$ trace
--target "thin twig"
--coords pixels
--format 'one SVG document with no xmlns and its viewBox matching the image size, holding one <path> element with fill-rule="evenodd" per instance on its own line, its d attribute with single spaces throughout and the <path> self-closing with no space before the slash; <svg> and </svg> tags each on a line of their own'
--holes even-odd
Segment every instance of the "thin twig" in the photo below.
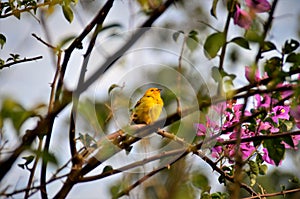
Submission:
<svg viewBox="0 0 300 199">
<path fill-rule="evenodd" d="M 287 194 L 295 193 L 296 192 L 300 192 L 300 187 L 298 188 L 297 188 L 289 190 L 285 190 L 278 192 L 266 194 L 259 194 L 255 196 L 243 198 L 244 199 L 254 199 L 259 198 L 259 199 L 267 197 L 271 197 L 283 195 L 283 196 Z"/>
<path fill-rule="evenodd" d="M 43 56 L 36 56 L 38 57 L 27 58 L 21 59 L 23 60 L 17 60 L 9 63 L 3 64 L 5 65 L 0 65 L 0 70 L 4 68 L 10 67 L 10 66 L 26 62 L 35 61 L 43 58 Z"/>
</svg>

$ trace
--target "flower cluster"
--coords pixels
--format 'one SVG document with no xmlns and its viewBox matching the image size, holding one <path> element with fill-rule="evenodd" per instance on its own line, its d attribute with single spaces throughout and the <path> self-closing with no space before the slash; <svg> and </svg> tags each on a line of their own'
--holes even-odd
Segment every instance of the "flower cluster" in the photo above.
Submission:
<svg viewBox="0 0 300 199">
<path fill-rule="evenodd" d="M 260 13 L 267 12 L 271 9 L 271 7 L 270 3 L 266 0 L 245 0 L 247 6 L 249 11 L 248 11 L 241 9 L 240 5 L 236 4 L 236 10 L 234 14 L 234 24 L 246 29 L 249 29 L 251 25 L 254 18 L 256 17 L 256 13 Z"/>
<path fill-rule="evenodd" d="M 239 134 L 242 140 L 242 141 L 239 148 L 242 155 L 242 160 L 248 160 L 256 155 L 260 155 L 265 162 L 274 165 L 279 165 L 283 158 L 285 149 L 296 149 L 300 139 L 300 135 L 294 135 L 285 137 L 280 139 L 268 140 L 257 140 L 249 142 L 243 141 L 246 138 L 253 138 L 257 136 L 268 135 L 273 135 L 287 132 L 293 128 L 294 122 L 299 129 L 300 127 L 300 106 L 293 108 L 280 102 L 279 99 L 284 99 L 293 95 L 293 91 L 282 91 L 276 97 L 269 93 L 255 94 L 252 98 L 253 102 L 253 107 L 249 110 L 245 109 L 244 104 L 239 103 L 235 100 L 224 102 L 221 106 L 223 109 L 213 107 L 215 111 L 219 113 L 222 117 L 222 124 L 218 124 L 207 117 L 205 125 L 201 124 L 197 124 L 197 135 L 204 138 L 206 136 L 212 136 L 221 133 L 221 134 L 217 139 L 217 144 L 211 148 L 211 153 L 214 158 L 226 157 L 232 163 L 234 159 L 236 151 L 236 144 L 221 144 L 229 140 L 236 140 Z M 268 78 L 267 74 L 261 76 L 258 70 L 253 70 L 249 67 L 246 67 L 245 75 L 250 83 L 256 82 L 258 83 L 264 79 Z M 290 85 L 279 84 L 277 87 L 285 87 Z"/>
</svg>

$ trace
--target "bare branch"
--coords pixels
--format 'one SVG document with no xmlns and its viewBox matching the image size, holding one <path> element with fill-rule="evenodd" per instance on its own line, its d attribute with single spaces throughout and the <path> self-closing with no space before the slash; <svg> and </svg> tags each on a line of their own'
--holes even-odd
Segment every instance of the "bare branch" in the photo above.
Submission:
<svg viewBox="0 0 300 199">
<path fill-rule="evenodd" d="M 38 57 L 26 58 L 25 58 L 21 60 L 19 60 L 5 64 L 0 66 L 0 70 L 4 68 L 10 67 L 10 66 L 22 63 L 33 61 L 35 61 L 43 58 L 43 56 L 36 56 Z"/>
</svg>

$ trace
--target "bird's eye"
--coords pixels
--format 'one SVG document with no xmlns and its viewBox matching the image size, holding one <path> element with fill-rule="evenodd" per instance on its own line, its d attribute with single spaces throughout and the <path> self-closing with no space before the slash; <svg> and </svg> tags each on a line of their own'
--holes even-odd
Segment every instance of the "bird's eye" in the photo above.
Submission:
<svg viewBox="0 0 300 199">
<path fill-rule="evenodd" d="M 154 89 L 149 90 L 152 91 L 154 91 Z"/>
</svg>

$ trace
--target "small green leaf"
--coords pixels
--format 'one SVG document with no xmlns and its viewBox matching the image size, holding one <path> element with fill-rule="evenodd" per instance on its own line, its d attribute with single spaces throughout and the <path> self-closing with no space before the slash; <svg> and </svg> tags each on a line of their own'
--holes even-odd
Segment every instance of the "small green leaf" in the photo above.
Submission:
<svg viewBox="0 0 300 199">
<path fill-rule="evenodd" d="M 18 164 L 19 167 L 23 169 L 25 169 L 25 165 L 23 164 Z"/>
<path fill-rule="evenodd" d="M 186 41 L 186 44 L 190 51 L 194 51 L 198 46 L 198 43 L 193 39 L 189 37 L 188 37 Z"/>
<path fill-rule="evenodd" d="M 259 174 L 262 175 L 266 175 L 267 174 L 268 166 L 265 164 L 261 165 L 259 167 Z"/>
<path fill-rule="evenodd" d="M 219 0 L 213 0 L 212 6 L 210 10 L 210 14 L 214 17 L 217 18 L 216 12 L 217 6 Z"/>
<path fill-rule="evenodd" d="M 225 36 L 223 32 L 216 32 L 218 33 L 214 33 L 208 36 L 204 44 L 204 48 L 205 52 L 204 52 L 207 58 L 211 59 L 215 57 L 216 57 L 218 52 L 225 43 L 226 41 Z"/>
<path fill-rule="evenodd" d="M 271 140 L 265 140 L 263 145 L 267 148 L 268 152 L 270 158 L 275 162 L 276 166 L 278 166 L 280 162 L 284 157 L 285 152 L 285 148 L 283 144 L 281 142 L 283 141 L 280 139 L 273 139 Z"/>
<path fill-rule="evenodd" d="M 212 77 L 215 81 L 215 82 L 219 83 L 217 82 L 221 82 L 222 78 L 222 75 L 221 75 L 218 67 L 214 66 L 213 68 L 212 66 L 211 73 Z"/>
<path fill-rule="evenodd" d="M 2 50 L 3 48 L 3 47 L 6 42 L 6 37 L 2 34 L 0 32 L 0 46 Z"/>
<path fill-rule="evenodd" d="M 299 42 L 293 39 L 289 40 L 291 41 L 286 41 L 284 46 L 282 50 L 284 54 L 288 54 L 291 53 L 296 50 L 299 46 L 300 45 Z"/>
<path fill-rule="evenodd" d="M 286 61 L 286 62 L 298 64 L 300 63 L 300 53 L 295 54 L 297 53 L 291 53 L 287 56 Z"/>
<path fill-rule="evenodd" d="M 293 140 L 291 136 L 286 136 L 281 139 L 287 144 L 293 148 L 295 147 Z"/>
<path fill-rule="evenodd" d="M 32 155 L 23 157 L 21 158 L 27 161 L 23 164 L 28 165 L 29 164 L 34 160 L 35 156 Z"/>
<path fill-rule="evenodd" d="M 250 186 L 254 187 L 253 186 L 257 183 L 256 182 L 257 175 L 256 175 L 252 173 L 251 173 L 249 177 L 250 177 Z"/>
<path fill-rule="evenodd" d="M 113 167 L 110 165 L 108 165 L 104 167 L 102 173 L 104 173 L 108 172 L 113 171 Z"/>
<path fill-rule="evenodd" d="M 244 38 L 242 37 L 235 37 L 237 38 L 233 38 L 230 42 L 232 42 L 242 47 L 243 48 L 250 50 L 249 42 Z"/>
<path fill-rule="evenodd" d="M 190 31 L 186 40 L 186 44 L 188 48 L 192 51 L 194 51 L 198 46 L 198 36 L 197 38 L 198 32 L 194 30 L 193 30 L 191 31 Z"/>
<path fill-rule="evenodd" d="M 46 161 L 54 164 L 57 165 L 57 163 L 58 163 L 56 158 L 55 155 L 49 152 L 44 151 L 40 151 L 34 150 L 33 152 L 38 156 L 39 156 L 44 160 L 42 161 Z"/>
<path fill-rule="evenodd" d="M 289 179 L 289 182 L 292 183 L 299 184 L 299 177 L 298 179 L 295 175 L 293 178 Z"/>
<path fill-rule="evenodd" d="M 273 45 L 273 43 L 269 41 L 264 41 L 266 42 L 263 42 L 262 48 L 262 52 L 267 52 L 272 50 L 276 50 L 277 49 L 275 45 L 274 43 Z"/>
<path fill-rule="evenodd" d="M 192 174 L 192 184 L 196 187 L 202 190 L 203 192 L 203 190 L 207 190 L 209 186 L 209 183 L 207 177 L 201 173 L 198 173 L 196 172 Z"/>
<path fill-rule="evenodd" d="M 69 7 L 71 6 L 65 5 L 62 6 L 63 13 L 68 22 L 71 23 L 73 21 L 74 15 L 72 9 Z"/>
<path fill-rule="evenodd" d="M 2 108 L 1 113 L 2 119 L 11 119 L 12 122 L 14 127 L 17 131 L 19 134 L 19 131 L 23 123 L 30 117 L 36 116 L 34 115 L 36 114 L 32 111 L 28 111 L 21 105 L 17 102 L 12 99 L 8 99 L 10 98 L 6 99 L 2 102 Z"/>
<path fill-rule="evenodd" d="M 245 39 L 252 42 L 256 42 L 260 43 L 262 40 L 262 38 L 257 31 L 253 30 L 247 30 L 245 34 Z"/>
<path fill-rule="evenodd" d="M 109 87 L 108 92 L 109 95 L 113 89 L 117 88 L 121 88 L 121 90 L 124 86 L 123 84 L 122 86 L 117 84 L 113 84 Z"/>
<path fill-rule="evenodd" d="M 256 175 L 258 175 L 259 171 L 259 169 L 258 164 L 254 161 L 250 160 L 248 164 L 249 164 L 251 172 Z"/>
<path fill-rule="evenodd" d="M 75 39 L 77 37 L 74 35 L 70 36 L 68 36 L 62 39 L 59 43 L 57 47 L 59 49 L 60 49 L 68 43 Z"/>
<path fill-rule="evenodd" d="M 177 42 L 177 40 L 180 34 L 184 34 L 184 32 L 182 31 L 178 31 L 174 33 L 173 33 L 172 37 L 175 42 Z"/>
</svg>

